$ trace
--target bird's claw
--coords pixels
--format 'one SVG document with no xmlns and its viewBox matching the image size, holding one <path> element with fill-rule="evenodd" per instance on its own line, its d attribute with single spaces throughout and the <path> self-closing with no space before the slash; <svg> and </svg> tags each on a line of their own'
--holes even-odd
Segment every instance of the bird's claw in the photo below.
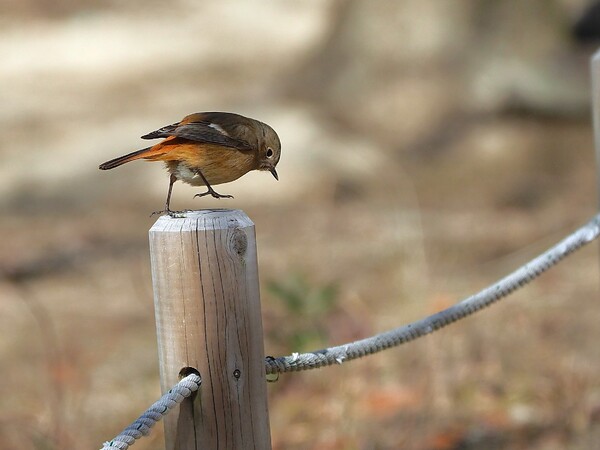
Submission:
<svg viewBox="0 0 600 450">
<path fill-rule="evenodd" d="M 155 215 L 167 215 L 173 218 L 184 218 L 186 213 L 190 212 L 192 210 L 189 210 L 173 211 L 169 209 L 159 211 L 155 211 L 151 213 L 150 217 L 152 217 Z"/>
<path fill-rule="evenodd" d="M 220 199 L 221 198 L 235 198 L 231 195 L 228 195 L 220 194 L 215 191 L 211 189 L 210 189 L 205 192 L 194 195 L 194 198 L 199 197 L 203 197 L 209 195 L 210 195 L 214 198 Z"/>
</svg>

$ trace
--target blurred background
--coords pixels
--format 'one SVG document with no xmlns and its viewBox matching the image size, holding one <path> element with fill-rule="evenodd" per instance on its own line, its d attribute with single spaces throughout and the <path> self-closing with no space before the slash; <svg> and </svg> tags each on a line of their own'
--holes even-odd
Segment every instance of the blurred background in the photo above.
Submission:
<svg viewBox="0 0 600 450">
<path fill-rule="evenodd" d="M 176 183 L 172 208 L 243 208 L 256 224 L 267 354 L 277 356 L 348 342 L 409 322 L 446 307 L 503 276 L 555 242 L 597 212 L 596 176 L 590 110 L 589 59 L 598 46 L 595 19 L 586 0 L 411 0 L 246 2 L 129 0 L 0 0 L 0 232 L 0 449 L 99 448 L 160 396 L 147 232 L 156 219 L 148 215 L 163 206 L 169 179 L 161 164 L 132 163 L 107 173 L 97 170 L 100 162 L 145 146 L 139 136 L 197 111 L 234 111 L 267 122 L 277 130 L 283 144 L 278 183 L 267 173 L 253 172 L 218 191 L 236 196 L 234 200 L 191 199 L 199 189 Z M 582 250 L 506 301 L 417 342 L 341 366 L 284 376 L 267 387 L 274 449 L 592 449 L 600 442 L 600 323 L 597 247 Z M 134 448 L 163 449 L 160 426 Z"/>
</svg>

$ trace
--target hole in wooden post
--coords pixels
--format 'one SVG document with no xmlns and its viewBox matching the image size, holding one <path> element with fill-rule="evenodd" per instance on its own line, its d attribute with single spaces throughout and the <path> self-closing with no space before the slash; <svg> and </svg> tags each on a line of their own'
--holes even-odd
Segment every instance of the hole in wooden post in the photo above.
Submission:
<svg viewBox="0 0 600 450">
<path fill-rule="evenodd" d="M 201 376 L 200 372 L 196 369 L 192 367 L 185 367 L 181 369 L 179 373 L 179 377 L 180 379 L 184 378 L 189 375 L 194 374 L 195 374 L 201 377 Z"/>
</svg>

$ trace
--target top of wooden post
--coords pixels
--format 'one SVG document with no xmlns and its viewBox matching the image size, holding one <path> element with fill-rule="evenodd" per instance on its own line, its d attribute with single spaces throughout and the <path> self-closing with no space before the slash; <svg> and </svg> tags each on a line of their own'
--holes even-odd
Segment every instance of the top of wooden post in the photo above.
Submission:
<svg viewBox="0 0 600 450">
<path fill-rule="evenodd" d="M 243 210 L 235 209 L 203 209 L 199 210 L 184 211 L 181 215 L 172 216 L 166 215 L 160 216 L 150 230 L 150 233 L 155 232 L 164 232 L 166 231 L 179 232 L 189 227 L 197 230 L 218 229 L 224 229 L 238 227 L 247 227 L 255 225 Z"/>
</svg>

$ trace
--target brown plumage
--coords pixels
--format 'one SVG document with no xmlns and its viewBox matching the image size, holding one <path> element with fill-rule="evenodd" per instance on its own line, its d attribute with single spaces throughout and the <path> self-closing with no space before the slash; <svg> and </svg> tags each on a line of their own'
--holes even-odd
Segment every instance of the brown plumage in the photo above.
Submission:
<svg viewBox="0 0 600 450">
<path fill-rule="evenodd" d="M 210 195 L 216 198 L 224 198 L 232 196 L 217 193 L 211 186 L 236 180 L 251 170 L 269 170 L 277 180 L 278 178 L 275 168 L 280 158 L 281 143 L 276 133 L 268 124 L 233 113 L 215 112 L 189 114 L 180 122 L 166 126 L 141 137 L 145 139 L 166 138 L 157 144 L 108 161 L 98 166 L 102 170 L 107 170 L 138 159 L 153 161 L 164 161 L 171 175 L 168 193 L 164 212 L 171 214 L 170 201 L 173 184 L 177 179 L 195 186 L 207 186 L 207 191 L 196 196 Z"/>
</svg>

